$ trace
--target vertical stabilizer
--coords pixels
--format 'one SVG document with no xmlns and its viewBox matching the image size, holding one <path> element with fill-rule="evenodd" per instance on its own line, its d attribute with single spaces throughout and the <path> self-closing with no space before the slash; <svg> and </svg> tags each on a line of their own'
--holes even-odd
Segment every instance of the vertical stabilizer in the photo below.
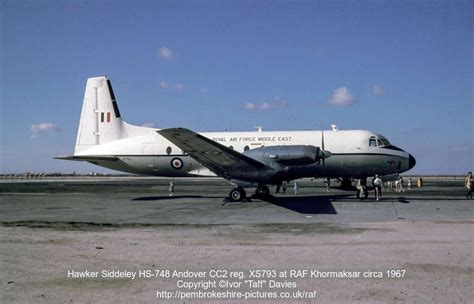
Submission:
<svg viewBox="0 0 474 304">
<path fill-rule="evenodd" d="M 75 150 L 75 154 L 79 153 L 93 146 L 98 145 L 122 138 L 123 130 L 124 127 L 110 81 L 105 76 L 100 77 L 90 78 L 87 81 L 76 143 Z"/>
</svg>

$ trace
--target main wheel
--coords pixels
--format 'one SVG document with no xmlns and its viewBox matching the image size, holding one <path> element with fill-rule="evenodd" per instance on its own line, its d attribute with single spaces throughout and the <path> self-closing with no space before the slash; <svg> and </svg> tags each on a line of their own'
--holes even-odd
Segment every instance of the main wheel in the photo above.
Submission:
<svg viewBox="0 0 474 304">
<path fill-rule="evenodd" d="M 239 187 L 237 188 L 232 189 L 229 195 L 230 200 L 234 202 L 238 202 L 243 200 L 246 198 L 246 194 L 244 189 Z"/>
<path fill-rule="evenodd" d="M 265 197 L 269 196 L 269 188 L 265 185 L 259 185 L 256 190 L 256 195 L 260 197 Z"/>
</svg>

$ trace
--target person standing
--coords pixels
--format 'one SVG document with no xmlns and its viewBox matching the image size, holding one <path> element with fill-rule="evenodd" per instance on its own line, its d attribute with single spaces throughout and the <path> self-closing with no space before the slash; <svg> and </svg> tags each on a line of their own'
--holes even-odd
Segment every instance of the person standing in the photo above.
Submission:
<svg viewBox="0 0 474 304">
<path fill-rule="evenodd" d="M 403 185 L 403 179 L 400 175 L 399 180 L 399 191 L 397 192 L 405 192 Z"/>
<path fill-rule="evenodd" d="M 466 195 L 466 199 L 472 199 L 472 189 L 473 183 L 472 172 L 468 172 L 468 175 L 466 176 L 465 183 L 465 187 L 467 191 Z"/>
<path fill-rule="evenodd" d="M 411 190 L 412 184 L 411 176 L 410 178 L 409 176 L 408 183 L 408 190 Z"/>
<path fill-rule="evenodd" d="M 380 201 L 382 198 L 382 181 L 378 175 L 375 175 L 375 178 L 373 182 L 375 189 L 375 191 L 376 201 Z"/>
<path fill-rule="evenodd" d="M 357 198 L 362 199 L 366 198 L 366 180 L 365 178 L 361 178 L 357 180 L 356 189 L 358 190 L 357 194 Z"/>
<path fill-rule="evenodd" d="M 296 180 L 294 183 L 294 188 L 293 186 L 294 192 L 294 194 L 297 195 L 298 193 L 298 186 Z"/>
<path fill-rule="evenodd" d="M 174 196 L 174 183 L 172 180 L 169 185 L 169 196 Z"/>
<path fill-rule="evenodd" d="M 287 183 L 285 180 L 283 183 L 282 181 L 282 193 L 285 194 L 286 193 Z"/>
<path fill-rule="evenodd" d="M 389 192 L 393 192 L 393 185 L 392 181 L 389 181 L 387 182 L 388 186 L 388 190 Z"/>
</svg>

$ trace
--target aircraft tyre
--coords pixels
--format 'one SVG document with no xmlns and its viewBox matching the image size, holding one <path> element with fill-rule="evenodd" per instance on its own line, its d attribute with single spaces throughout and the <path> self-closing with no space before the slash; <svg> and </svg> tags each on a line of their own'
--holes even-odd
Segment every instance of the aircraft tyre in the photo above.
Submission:
<svg viewBox="0 0 474 304">
<path fill-rule="evenodd" d="M 246 193 L 244 189 L 240 187 L 239 187 L 232 189 L 229 194 L 229 197 L 230 201 L 235 202 L 239 202 L 245 199 L 246 197 Z"/>
<path fill-rule="evenodd" d="M 269 188 L 265 185 L 259 185 L 256 190 L 256 192 L 255 192 L 258 197 L 268 197 L 270 193 Z"/>
</svg>

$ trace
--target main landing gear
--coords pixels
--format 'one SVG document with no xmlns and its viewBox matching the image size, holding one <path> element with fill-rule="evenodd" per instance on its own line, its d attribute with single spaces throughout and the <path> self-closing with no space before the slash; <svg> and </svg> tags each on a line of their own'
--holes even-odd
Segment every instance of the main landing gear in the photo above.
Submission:
<svg viewBox="0 0 474 304">
<path fill-rule="evenodd" d="M 226 203 L 231 202 L 241 202 L 248 201 L 245 190 L 240 186 L 237 187 L 231 190 L 228 197 L 224 199 L 222 205 L 224 206 Z"/>
<path fill-rule="evenodd" d="M 246 199 L 246 194 L 245 190 L 241 187 L 237 187 L 237 188 L 232 189 L 229 194 L 229 197 L 230 201 L 234 202 L 238 202 L 243 200 Z"/>
<path fill-rule="evenodd" d="M 255 193 L 256 196 L 260 198 L 264 198 L 268 197 L 270 193 L 269 188 L 265 185 L 259 185 L 256 190 Z"/>
<path fill-rule="evenodd" d="M 246 191 L 240 186 L 237 187 L 231 190 L 228 197 L 224 199 L 223 205 L 224 205 L 228 202 L 239 202 L 250 201 L 250 200 L 246 195 Z M 262 184 L 257 187 L 255 193 L 255 197 L 258 198 L 265 198 L 269 196 L 270 194 L 269 188 L 265 185 Z"/>
</svg>

